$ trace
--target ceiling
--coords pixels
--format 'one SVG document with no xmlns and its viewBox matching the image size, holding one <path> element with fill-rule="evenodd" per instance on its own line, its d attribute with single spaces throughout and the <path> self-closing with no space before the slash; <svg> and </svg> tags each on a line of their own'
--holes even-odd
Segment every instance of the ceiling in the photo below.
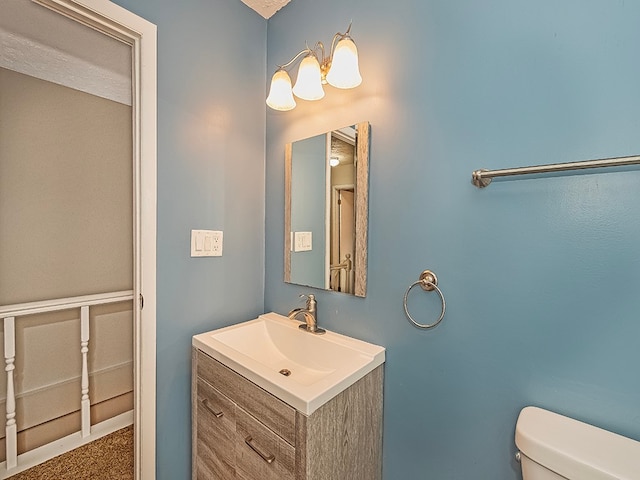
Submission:
<svg viewBox="0 0 640 480">
<path fill-rule="evenodd" d="M 267 19 L 273 15 L 279 10 L 291 1 L 289 0 L 241 0 L 243 2 L 262 16 Z"/>
</svg>

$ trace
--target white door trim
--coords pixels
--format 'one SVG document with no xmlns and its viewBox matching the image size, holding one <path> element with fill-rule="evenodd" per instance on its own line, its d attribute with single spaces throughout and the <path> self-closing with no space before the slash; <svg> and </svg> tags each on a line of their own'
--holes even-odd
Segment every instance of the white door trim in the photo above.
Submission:
<svg viewBox="0 0 640 480">
<path fill-rule="evenodd" d="M 134 300 L 134 393 L 135 480 L 150 480 L 155 478 L 156 380 L 156 225 L 157 203 L 157 29 L 155 25 L 107 0 L 32 0 L 42 5 L 131 45 L 133 54 L 132 87 L 134 182 L 134 299 L 144 299 L 144 308 Z"/>
</svg>

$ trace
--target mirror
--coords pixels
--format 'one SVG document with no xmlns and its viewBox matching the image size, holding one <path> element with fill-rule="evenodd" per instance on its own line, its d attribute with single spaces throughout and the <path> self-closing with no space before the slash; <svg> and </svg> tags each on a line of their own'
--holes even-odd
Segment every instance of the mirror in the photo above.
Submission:
<svg viewBox="0 0 640 480">
<path fill-rule="evenodd" d="M 340 128 L 312 137 L 287 144 L 285 148 L 285 224 L 284 247 L 284 278 L 285 282 L 341 292 L 362 297 L 366 296 L 367 270 L 368 182 L 369 145 L 370 129 L 368 121 Z"/>
</svg>

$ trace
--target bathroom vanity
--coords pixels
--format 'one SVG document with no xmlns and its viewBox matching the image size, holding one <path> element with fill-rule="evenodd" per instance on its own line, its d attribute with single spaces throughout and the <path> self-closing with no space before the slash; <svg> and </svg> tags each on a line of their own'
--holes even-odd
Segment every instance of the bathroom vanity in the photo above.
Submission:
<svg viewBox="0 0 640 480">
<path fill-rule="evenodd" d="M 193 337 L 193 370 L 192 379 L 193 479 L 298 480 L 327 480 L 331 479 L 374 480 L 382 478 L 382 404 L 384 348 L 329 332 L 325 340 L 298 329 L 299 323 L 276 314 L 268 314 L 252 321 Z M 363 348 L 356 355 L 364 358 L 372 354 L 354 373 L 352 368 L 331 364 L 334 360 L 350 362 L 337 349 L 354 346 Z M 250 349 L 243 353 L 224 349 L 233 344 L 237 337 Z M 252 348 L 251 343 L 259 339 L 261 347 Z M 328 358 L 314 356 L 328 352 Z M 337 380 L 339 391 L 332 389 Z M 287 364 L 292 370 L 278 367 Z M 341 381 L 346 373 L 348 377 L 347 382 Z M 327 389 L 331 391 L 329 395 L 321 394 Z M 299 353 L 305 358 L 293 358 Z"/>
</svg>

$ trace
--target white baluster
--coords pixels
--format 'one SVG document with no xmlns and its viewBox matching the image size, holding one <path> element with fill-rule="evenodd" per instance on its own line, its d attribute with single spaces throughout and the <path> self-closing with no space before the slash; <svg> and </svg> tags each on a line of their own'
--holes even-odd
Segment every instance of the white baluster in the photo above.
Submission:
<svg viewBox="0 0 640 480">
<path fill-rule="evenodd" d="M 87 358 L 89 338 L 89 307 L 84 305 L 81 309 L 81 352 L 82 356 L 81 403 L 81 416 L 82 422 L 81 424 L 82 430 L 81 434 L 83 438 L 90 435 L 90 410 L 89 387 L 89 379 Z"/>
<path fill-rule="evenodd" d="M 6 412 L 6 468 L 10 469 L 17 466 L 17 427 L 15 418 L 16 414 L 16 410 L 14 384 L 14 377 L 13 373 L 15 368 L 15 317 L 4 318 L 4 355 L 6 364 L 5 369 L 7 373 Z"/>
</svg>

